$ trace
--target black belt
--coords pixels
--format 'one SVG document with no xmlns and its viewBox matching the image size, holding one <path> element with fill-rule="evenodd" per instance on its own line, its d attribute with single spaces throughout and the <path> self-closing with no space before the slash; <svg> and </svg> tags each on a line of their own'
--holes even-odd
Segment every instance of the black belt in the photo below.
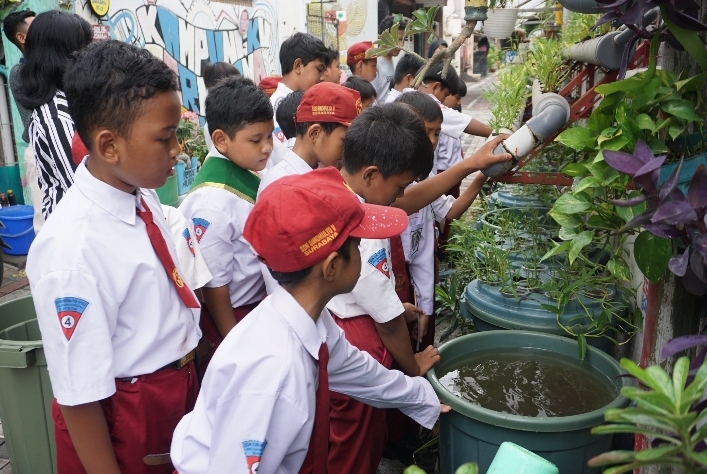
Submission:
<svg viewBox="0 0 707 474">
<path fill-rule="evenodd" d="M 187 365 L 192 361 L 196 359 L 196 350 L 192 350 L 182 358 L 166 365 L 158 370 L 169 369 L 173 369 L 177 370 L 182 368 Z"/>
</svg>

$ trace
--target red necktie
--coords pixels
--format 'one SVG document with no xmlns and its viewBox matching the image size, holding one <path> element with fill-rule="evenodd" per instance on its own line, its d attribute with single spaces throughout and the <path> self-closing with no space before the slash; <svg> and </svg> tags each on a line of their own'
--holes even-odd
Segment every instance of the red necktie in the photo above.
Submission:
<svg viewBox="0 0 707 474">
<path fill-rule="evenodd" d="M 329 446 L 329 417 L 330 405 L 328 375 L 327 368 L 329 357 L 328 347 L 325 342 L 320 346 L 318 363 L 319 373 L 319 382 L 316 393 L 316 405 L 313 430 L 307 454 L 302 467 L 299 472 L 301 474 L 309 473 L 318 474 L 326 474 Z"/>
<path fill-rule="evenodd" d="M 199 308 L 200 305 L 191 291 L 184 283 L 174 262 L 172 259 L 163 236 L 158 226 L 153 222 L 153 215 L 143 198 L 140 199 L 144 210 L 137 209 L 137 215 L 145 222 L 149 239 L 169 278 L 173 283 L 177 292 L 187 308 Z"/>
</svg>

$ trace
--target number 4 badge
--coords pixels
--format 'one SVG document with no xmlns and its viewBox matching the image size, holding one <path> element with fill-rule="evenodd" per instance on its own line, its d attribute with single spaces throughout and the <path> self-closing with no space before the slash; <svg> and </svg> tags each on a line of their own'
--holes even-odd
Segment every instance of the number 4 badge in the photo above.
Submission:
<svg viewBox="0 0 707 474">
<path fill-rule="evenodd" d="M 54 303 L 62 330 L 68 342 L 70 340 L 85 310 L 89 304 L 87 301 L 80 298 L 72 297 L 66 297 L 62 298 L 57 298 Z"/>
</svg>

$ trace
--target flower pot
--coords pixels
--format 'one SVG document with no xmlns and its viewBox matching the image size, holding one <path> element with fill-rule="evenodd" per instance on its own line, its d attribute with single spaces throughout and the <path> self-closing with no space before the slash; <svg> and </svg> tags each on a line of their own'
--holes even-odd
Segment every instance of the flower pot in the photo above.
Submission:
<svg viewBox="0 0 707 474">
<path fill-rule="evenodd" d="M 601 372 L 616 389 L 614 400 L 603 408 L 579 415 L 549 418 L 527 417 L 492 411 L 473 404 L 453 394 L 441 384 L 438 377 L 445 374 L 455 366 L 478 351 L 498 351 L 526 348 L 547 351 L 553 356 L 580 365 L 576 343 L 566 338 L 526 331 L 495 331 L 476 333 L 460 337 L 439 347 L 441 362 L 426 374 L 442 403 L 452 406 L 452 412 L 440 416 L 440 436 L 439 449 L 441 474 L 452 474 L 457 467 L 466 462 L 478 462 L 480 472 L 487 472 L 501 444 L 506 441 L 520 445 L 556 465 L 560 473 L 583 474 L 598 474 L 601 470 L 587 468 L 587 460 L 596 455 L 611 450 L 612 435 L 597 436 L 590 433 L 591 428 L 603 424 L 605 409 L 626 407 L 630 401 L 620 394 L 620 387 L 630 383 L 627 379 L 617 377 L 625 373 L 614 359 L 594 348 L 588 347 L 584 363 Z"/>
<path fill-rule="evenodd" d="M 527 330 L 542 333 L 570 337 L 558 323 L 556 314 L 546 309 L 542 305 L 555 306 L 555 302 L 546 295 L 536 292 L 531 292 L 525 297 L 518 299 L 509 298 L 501 293 L 499 287 L 494 287 L 474 280 L 466 288 L 463 302 L 466 307 L 462 313 L 471 316 L 476 330 L 480 332 L 502 330 Z M 576 333 L 589 325 L 590 321 L 586 314 L 586 310 L 598 318 L 602 310 L 601 300 L 579 294 L 578 299 L 571 300 L 565 307 L 560 317 L 560 323 L 566 326 L 572 326 Z M 587 343 L 607 353 L 613 352 L 613 344 L 609 339 L 602 337 L 588 337 Z M 627 312 L 624 307 L 622 313 Z"/>
<path fill-rule="evenodd" d="M 519 10 L 511 8 L 498 9 L 489 9 L 487 13 L 487 19 L 483 23 L 483 31 L 486 36 L 493 39 L 506 39 L 514 32 Z"/>
<path fill-rule="evenodd" d="M 678 186 L 684 193 L 686 193 L 691 180 L 699 165 L 703 164 L 707 167 L 707 153 L 699 155 L 684 159 L 679 179 Z M 678 166 L 679 162 L 676 162 L 665 165 L 660 168 L 660 173 L 659 184 L 662 185 Z"/>
</svg>

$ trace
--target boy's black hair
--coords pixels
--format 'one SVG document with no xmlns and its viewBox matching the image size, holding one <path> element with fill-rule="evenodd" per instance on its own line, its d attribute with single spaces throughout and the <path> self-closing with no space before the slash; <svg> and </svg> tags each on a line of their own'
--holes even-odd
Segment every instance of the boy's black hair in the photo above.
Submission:
<svg viewBox="0 0 707 474">
<path fill-rule="evenodd" d="M 207 91 L 217 85 L 219 81 L 227 77 L 240 75 L 240 73 L 236 67 L 232 64 L 224 61 L 220 61 L 215 63 L 206 63 L 202 69 L 202 74 Z"/>
<path fill-rule="evenodd" d="M 350 76 L 342 85 L 345 87 L 358 91 L 360 95 L 362 101 L 366 101 L 372 98 L 375 99 L 377 98 L 377 94 L 376 90 L 371 83 L 367 80 L 359 76 Z"/>
<path fill-rule="evenodd" d="M 30 110 L 37 108 L 53 99 L 57 89 L 64 91 L 64 74 L 67 61 L 71 55 L 89 45 L 93 38 L 93 31 L 89 23 L 77 14 L 70 13 L 59 10 L 49 10 L 36 16 L 29 28 L 25 45 L 25 62 L 20 70 L 19 93 L 15 96 L 20 105 Z"/>
<path fill-rule="evenodd" d="M 238 131 L 250 124 L 272 120 L 274 116 L 273 108 L 266 94 L 248 78 L 241 76 L 231 76 L 220 81 L 208 94 L 206 100 L 206 120 L 212 132 L 219 129 L 233 139 Z"/>
<path fill-rule="evenodd" d="M 423 78 L 423 82 L 439 82 L 448 89 L 451 95 L 456 95 L 459 89 L 459 76 L 455 69 L 451 65 L 448 67 L 446 77 L 442 77 L 444 65 L 443 63 L 437 63 L 430 67 L 430 68 Z"/>
<path fill-rule="evenodd" d="M 395 69 L 394 80 L 395 85 L 401 83 L 406 76 L 410 74 L 415 76 L 420 69 L 421 69 L 424 62 L 410 54 L 405 54 L 398 62 Z"/>
<path fill-rule="evenodd" d="M 299 283 L 305 279 L 311 273 L 313 266 L 297 271 L 284 273 L 282 272 L 278 272 L 268 268 L 273 278 L 281 285 L 290 285 Z M 344 261 L 349 262 L 351 257 L 351 247 L 353 240 L 352 236 L 347 238 L 347 239 L 337 251 L 338 253 Z"/>
<path fill-rule="evenodd" d="M 459 97 L 465 97 L 467 94 L 467 86 L 465 82 L 459 76 L 459 87 L 457 92 L 455 95 Z"/>
<path fill-rule="evenodd" d="M 176 74 L 163 62 L 148 51 L 121 41 L 111 40 L 93 43 L 74 54 L 67 63 L 64 91 L 67 97 L 70 114 L 74 122 L 76 129 L 85 145 L 90 151 L 92 144 L 90 137 L 92 131 L 98 128 L 106 128 L 122 136 L 129 136 L 133 122 L 143 113 L 144 102 L 161 93 L 178 91 L 179 87 Z"/>
<path fill-rule="evenodd" d="M 286 138 L 289 139 L 296 137 L 296 127 L 294 117 L 298 107 L 304 95 L 304 91 L 296 91 L 289 94 L 280 102 L 277 110 L 275 116 L 277 122 Z"/>
<path fill-rule="evenodd" d="M 20 26 L 24 23 L 27 18 L 36 17 L 36 12 L 27 9 L 26 10 L 18 11 L 11 13 L 3 20 L 3 28 L 6 36 L 11 43 L 20 48 L 20 45 L 16 37 L 17 32 L 20 30 Z"/>
<path fill-rule="evenodd" d="M 336 49 L 330 48 L 328 48 L 329 54 L 329 59 L 327 64 L 327 68 L 334 60 L 340 60 L 340 51 Z"/>
<path fill-rule="evenodd" d="M 394 103 L 400 103 L 409 105 L 420 115 L 425 122 L 433 122 L 437 120 L 443 120 L 443 116 L 441 108 L 433 98 L 429 94 L 417 91 L 410 91 L 402 94 L 395 99 Z"/>
<path fill-rule="evenodd" d="M 323 131 L 328 135 L 332 135 L 330 134 L 339 127 L 345 126 L 337 122 L 306 122 L 304 123 L 296 123 L 296 135 L 301 136 L 306 135 L 307 131 L 312 125 L 317 124 L 321 126 Z"/>
<path fill-rule="evenodd" d="M 330 51 L 320 39 L 310 34 L 306 33 L 298 32 L 283 42 L 280 47 L 279 57 L 283 76 L 291 72 L 293 68 L 295 60 L 299 58 L 304 66 L 317 59 L 321 59 L 328 68 L 331 60 Z"/>
<path fill-rule="evenodd" d="M 379 34 L 386 30 L 390 29 L 394 24 L 394 15 L 389 15 L 384 17 L 379 24 Z M 408 24 L 408 20 L 402 17 L 399 23 L 399 31 L 404 30 Z"/>
<path fill-rule="evenodd" d="M 351 174 L 355 173 L 368 166 L 377 166 L 384 178 L 411 172 L 418 178 L 427 177 L 432 169 L 434 152 L 421 116 L 405 104 L 391 103 L 370 108 L 361 113 L 352 123 L 348 130 L 345 138 L 343 167 Z"/>
</svg>

